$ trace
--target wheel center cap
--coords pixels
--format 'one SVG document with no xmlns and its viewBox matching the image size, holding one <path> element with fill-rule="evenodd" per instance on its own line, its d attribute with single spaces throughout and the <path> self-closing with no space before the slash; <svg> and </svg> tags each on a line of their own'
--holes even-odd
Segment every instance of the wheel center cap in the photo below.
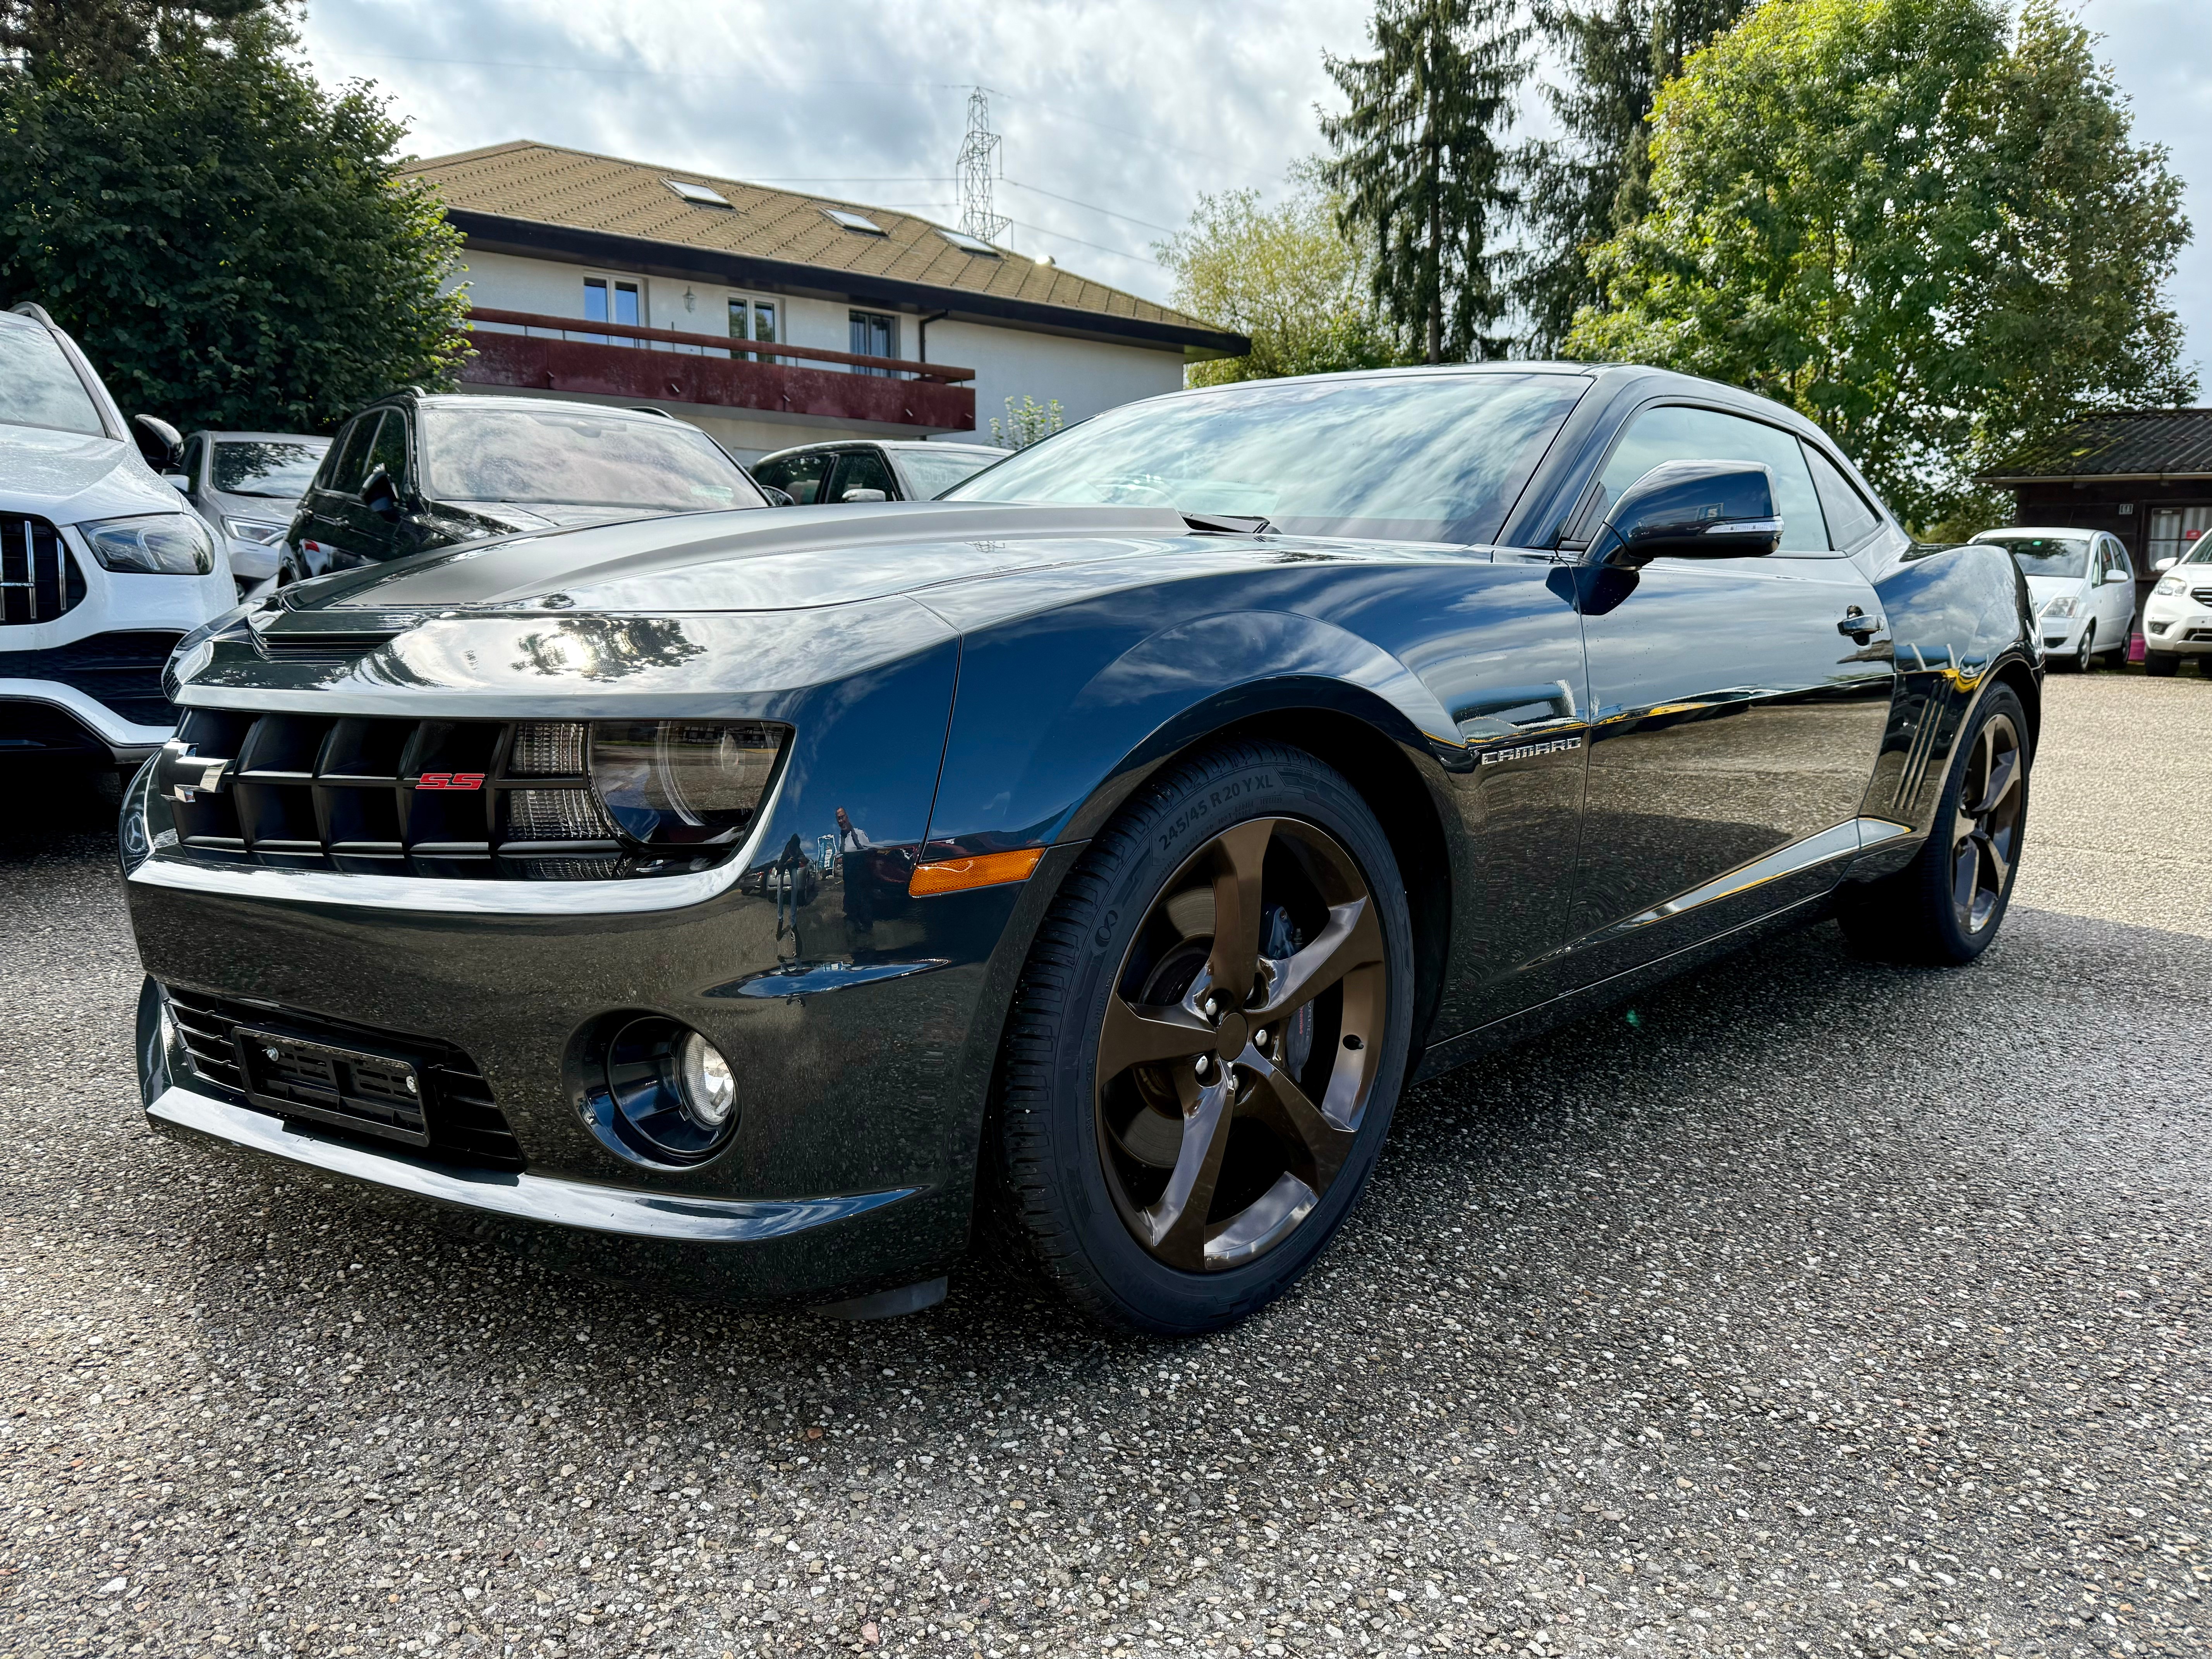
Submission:
<svg viewBox="0 0 2212 1659">
<path fill-rule="evenodd" d="M 1249 1041 L 1249 1026 L 1245 1015 L 1232 1011 L 1224 1015 L 1216 1029 L 1215 1053 L 1224 1064 L 1233 1062 L 1242 1055 Z"/>
</svg>

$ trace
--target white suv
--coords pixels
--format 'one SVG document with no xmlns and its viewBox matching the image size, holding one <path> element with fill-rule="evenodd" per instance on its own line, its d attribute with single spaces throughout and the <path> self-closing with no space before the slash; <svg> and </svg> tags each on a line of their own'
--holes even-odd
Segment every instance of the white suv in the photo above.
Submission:
<svg viewBox="0 0 2212 1659">
<path fill-rule="evenodd" d="M 0 311 L 0 763 L 47 758 L 107 768 L 137 764 L 171 736 L 175 713 L 161 691 L 161 673 L 178 638 L 236 604 L 231 572 L 214 535 L 154 466 L 173 466 L 181 447 L 174 430 L 147 416 L 128 424 L 80 350 L 38 306 Z"/>
<path fill-rule="evenodd" d="M 2158 678 L 2175 674 L 2184 656 L 2195 657 L 2200 671 L 2212 676 L 2212 536 L 2196 540 L 2190 551 L 2178 559 L 2161 559 L 2154 568 L 2159 575 L 2144 610 L 2146 673 Z"/>
</svg>

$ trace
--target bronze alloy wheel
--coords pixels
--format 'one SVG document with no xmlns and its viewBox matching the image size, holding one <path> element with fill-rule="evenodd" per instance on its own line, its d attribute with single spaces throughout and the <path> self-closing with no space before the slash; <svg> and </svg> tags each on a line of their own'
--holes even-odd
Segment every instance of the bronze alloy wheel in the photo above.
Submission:
<svg viewBox="0 0 2212 1659">
<path fill-rule="evenodd" d="M 2027 757 L 2022 750 L 2018 726 L 2007 712 L 1991 712 L 1975 734 L 1954 816 L 1952 851 L 1952 901 L 1960 933 L 1972 936 L 1989 927 L 2002 906 L 2015 857 L 2025 792 L 2022 786 Z"/>
<path fill-rule="evenodd" d="M 1392 994 L 1376 902 L 1356 861 L 1336 839 L 1314 824 L 1290 817 L 1257 817 L 1225 830 L 1194 853 L 1162 889 L 1131 941 L 1105 1007 L 1097 1038 L 1094 1109 L 1098 1154 L 1115 1208 L 1139 1244 L 1161 1263 L 1188 1272 L 1218 1272 L 1258 1261 L 1292 1235 L 1328 1191 L 1349 1158 L 1371 1093 Z"/>
</svg>

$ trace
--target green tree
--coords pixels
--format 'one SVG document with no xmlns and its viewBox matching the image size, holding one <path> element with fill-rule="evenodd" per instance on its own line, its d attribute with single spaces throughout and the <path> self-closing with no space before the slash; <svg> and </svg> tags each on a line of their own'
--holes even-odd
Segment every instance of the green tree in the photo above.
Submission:
<svg viewBox="0 0 2212 1659">
<path fill-rule="evenodd" d="M 2091 37 L 2047 0 L 2031 0 L 2009 39 L 2006 12 L 1992 0 L 1771 0 L 1688 62 L 1656 101 L 1650 211 L 1595 254 L 1609 304 L 1580 313 L 1570 343 L 1577 355 L 1660 363 L 1742 385 L 1794 405 L 1832 432 L 1903 514 L 1922 526 L 1973 509 L 1972 474 L 1990 458 L 2093 409 L 2183 401 L 2195 384 L 2178 362 L 2182 334 L 2166 289 L 2189 230 L 2162 148 L 2131 144 L 2126 106 L 2094 58 Z"/>
<path fill-rule="evenodd" d="M 1291 170 L 1292 193 L 1277 208 L 1266 209 L 1255 190 L 1200 197 L 1187 229 L 1153 246 L 1155 255 L 1174 275 L 1176 307 L 1245 335 L 1253 343 L 1247 356 L 1193 364 L 1186 374 L 1190 385 L 1202 385 L 1382 366 L 1399 361 L 1399 351 L 1370 295 L 1370 257 L 1339 228 L 1336 202 L 1320 186 L 1317 167 L 1310 163 Z"/>
<path fill-rule="evenodd" d="M 988 420 L 993 444 L 1018 452 L 1062 429 L 1065 424 L 1063 408 L 1058 398 L 1041 405 L 1030 396 L 1024 393 L 1018 404 L 1012 396 L 1004 399 L 1006 413 L 1004 422 L 995 416 Z"/>
<path fill-rule="evenodd" d="M 1513 283 L 1513 296 L 1526 319 L 1525 343 L 1533 356 L 1557 356 L 1580 308 L 1602 301 L 1603 289 L 1589 268 L 1589 253 L 1641 217 L 1648 201 L 1650 112 L 1656 88 L 1680 73 L 1686 53 L 1734 22 L 1750 0 L 1601 0 L 1583 7 L 1565 0 L 1535 0 L 1532 14 L 1565 70 L 1565 81 L 1542 88 L 1561 137 L 1529 144 L 1524 154 L 1522 192 L 1524 215 L 1534 234 Z"/>
<path fill-rule="evenodd" d="M 284 55 L 291 39 L 276 16 L 237 18 L 218 31 L 174 31 L 143 61 L 117 62 L 111 79 L 52 58 L 0 70 L 0 297 L 38 301 L 77 337 L 125 407 L 162 412 L 181 427 L 325 428 L 364 401 L 400 386 L 450 383 L 461 359 L 465 298 L 440 293 L 459 246 L 434 195 L 396 173 L 402 128 L 362 86 L 327 94 Z"/>
<path fill-rule="evenodd" d="M 1369 29 L 1373 58 L 1324 60 L 1349 108 L 1321 122 L 1335 155 L 1322 168 L 1322 182 L 1338 195 L 1340 227 L 1375 248 L 1370 291 L 1394 327 L 1431 362 L 1502 355 L 1506 343 L 1486 332 L 1506 310 L 1504 267 L 1510 252 L 1498 234 L 1518 201 L 1510 184 L 1513 161 L 1500 139 L 1513 118 L 1513 93 L 1527 75 L 1529 28 L 1517 21 L 1515 0 L 1379 0 Z"/>
<path fill-rule="evenodd" d="M 161 54 L 236 39 L 241 24 L 283 4 L 285 0 L 0 0 L 0 55 L 21 60 L 31 72 L 49 80 L 76 72 L 112 81 Z"/>
</svg>

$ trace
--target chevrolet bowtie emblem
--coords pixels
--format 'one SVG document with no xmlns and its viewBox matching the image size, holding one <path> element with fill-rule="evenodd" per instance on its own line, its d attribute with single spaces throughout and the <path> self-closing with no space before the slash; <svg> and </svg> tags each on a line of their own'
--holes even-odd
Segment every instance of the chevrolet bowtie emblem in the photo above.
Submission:
<svg viewBox="0 0 2212 1659">
<path fill-rule="evenodd" d="M 165 744 L 158 759 L 155 783 L 161 793 L 173 801 L 185 804 L 193 802 L 200 792 L 219 793 L 227 784 L 229 757 L 202 757 L 196 754 L 196 745 L 173 738 Z"/>
</svg>

